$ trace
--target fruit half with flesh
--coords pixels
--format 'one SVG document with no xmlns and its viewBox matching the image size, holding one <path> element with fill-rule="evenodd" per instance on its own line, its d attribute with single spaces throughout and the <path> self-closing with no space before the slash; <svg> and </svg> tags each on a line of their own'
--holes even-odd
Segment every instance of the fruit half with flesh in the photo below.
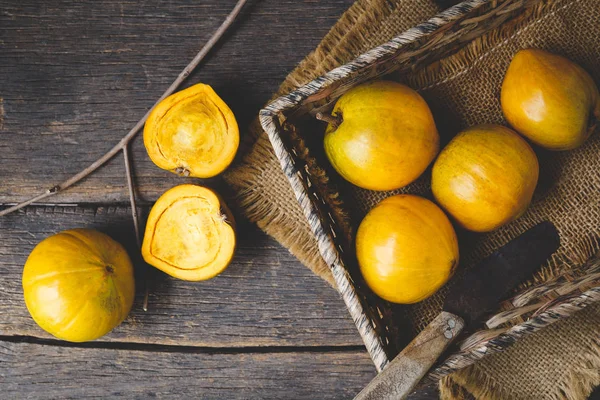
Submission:
<svg viewBox="0 0 600 400">
<path fill-rule="evenodd" d="M 144 128 L 144 143 L 149 156 L 154 163 L 161 168 L 183 176 L 189 176 L 201 178 L 210 178 L 224 171 L 234 159 L 239 143 L 239 130 L 233 112 L 209 85 L 198 84 L 176 93 L 164 99 L 151 111 Z"/>
<path fill-rule="evenodd" d="M 234 254 L 236 242 L 233 216 L 219 196 L 208 188 L 187 184 L 174 187 L 163 194 L 157 201 L 151 210 L 148 219 L 142 247 L 142 255 L 146 262 L 172 276 L 183 280 L 198 281 L 213 278 L 227 268 Z"/>
</svg>

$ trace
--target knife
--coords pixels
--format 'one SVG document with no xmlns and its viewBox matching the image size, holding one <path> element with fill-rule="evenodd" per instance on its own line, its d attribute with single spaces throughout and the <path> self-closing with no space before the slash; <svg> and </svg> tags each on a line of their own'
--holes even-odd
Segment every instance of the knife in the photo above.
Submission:
<svg viewBox="0 0 600 400">
<path fill-rule="evenodd" d="M 456 339 L 466 324 L 471 324 L 490 311 L 496 308 L 501 300 L 517 285 L 532 275 L 559 247 L 559 235 L 553 224 L 546 221 L 535 226 L 511 241 L 462 275 L 454 281 L 445 300 L 442 312 L 380 373 L 355 397 L 355 400 L 395 400 L 405 398 L 415 387 L 449 345 Z"/>
</svg>

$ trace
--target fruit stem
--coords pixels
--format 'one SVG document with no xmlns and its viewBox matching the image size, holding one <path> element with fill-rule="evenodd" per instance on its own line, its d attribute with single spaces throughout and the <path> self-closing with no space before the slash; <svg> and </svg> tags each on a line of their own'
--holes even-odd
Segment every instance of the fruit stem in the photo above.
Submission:
<svg viewBox="0 0 600 400">
<path fill-rule="evenodd" d="M 318 112 L 315 116 L 318 120 L 326 122 L 331 125 L 334 130 L 338 128 L 341 124 L 343 120 L 341 113 L 331 114 L 320 112 Z"/>
<path fill-rule="evenodd" d="M 178 167 L 175 169 L 175 173 L 181 176 L 188 177 L 190 174 L 190 172 L 187 168 L 183 167 Z"/>
</svg>

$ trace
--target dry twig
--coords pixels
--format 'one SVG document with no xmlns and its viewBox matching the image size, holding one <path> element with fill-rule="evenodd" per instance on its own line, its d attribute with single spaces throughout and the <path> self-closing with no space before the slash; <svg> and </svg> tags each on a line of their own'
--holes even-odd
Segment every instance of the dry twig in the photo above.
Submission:
<svg viewBox="0 0 600 400">
<path fill-rule="evenodd" d="M 126 145 L 123 149 L 124 162 L 125 166 L 127 182 L 133 221 L 137 247 L 141 252 L 141 240 L 135 195 L 133 180 L 129 157 L 128 146 Z M 144 271 L 144 286 L 145 290 L 142 309 L 147 312 L 148 306 L 148 297 L 149 293 L 148 286 L 148 267 L 146 264 Z"/>
<path fill-rule="evenodd" d="M 83 179 L 98 169 L 115 156 L 118 152 L 122 151 L 125 159 L 125 166 L 135 231 L 138 247 L 141 243 L 134 192 L 133 182 L 128 152 L 128 145 L 143 126 L 152 109 L 165 98 L 172 94 L 195 69 L 214 46 L 221 38 L 236 19 L 247 0 L 239 0 L 224 21 L 207 42 L 169 87 L 146 114 L 139 121 L 118 143 L 106 153 L 86 168 L 62 182 L 48 189 L 44 192 L 27 200 L 10 207 L 4 210 L 0 211 L 0 217 L 16 211 L 33 203 L 38 202 L 58 193 L 62 192 Z M 145 284 L 144 310 L 147 310 L 148 292 L 147 280 Z"/>
</svg>

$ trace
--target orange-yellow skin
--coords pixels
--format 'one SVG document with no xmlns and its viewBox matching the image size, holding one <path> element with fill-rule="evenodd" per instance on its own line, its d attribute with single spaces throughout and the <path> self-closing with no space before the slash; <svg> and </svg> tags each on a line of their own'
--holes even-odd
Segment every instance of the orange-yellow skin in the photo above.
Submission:
<svg viewBox="0 0 600 400">
<path fill-rule="evenodd" d="M 131 309 L 135 293 L 135 288 L 133 268 L 128 254 L 122 246 L 106 235 L 91 229 L 74 229 L 61 232 L 45 239 L 36 246 L 29 256 L 24 267 L 22 281 L 26 306 L 34 320 L 40 327 L 57 338 L 73 342 L 83 342 L 96 339 L 109 332 L 123 321 Z"/>
<path fill-rule="evenodd" d="M 382 201 L 369 212 L 360 224 L 356 238 L 356 252 L 361 272 L 368 286 L 380 297 L 394 303 L 409 304 L 421 301 L 435 293 L 452 276 L 459 260 L 459 249 L 456 234 L 448 218 L 441 209 L 432 202 L 424 198 L 412 195 L 395 195 Z"/>
<path fill-rule="evenodd" d="M 212 278 L 224 271 L 233 257 L 236 243 L 233 217 L 227 207 L 216 193 L 205 187 L 187 184 L 177 186 L 164 193 L 156 202 L 149 215 L 142 247 L 142 255 L 146 262 L 172 276 L 183 280 L 198 281 Z"/>
<path fill-rule="evenodd" d="M 517 52 L 508 69 L 501 89 L 501 101 L 504 114 L 511 126 L 538 145 L 551 150 L 568 150 L 582 145 L 593 132 L 600 117 L 600 98 L 597 86 L 589 74 L 579 66 L 565 58 L 541 50 L 528 49 Z"/>
<path fill-rule="evenodd" d="M 434 164 L 432 172 L 432 191 L 437 201 L 460 225 L 469 230 L 480 232 L 492 231 L 522 215 L 530 203 L 538 180 L 539 168 L 537 157 L 527 142 L 511 129 L 497 125 L 480 125 L 468 129 L 458 134 L 442 151 Z"/>
<path fill-rule="evenodd" d="M 432 114 L 426 102 L 417 92 L 404 85 L 389 81 L 376 81 L 355 87 L 343 95 L 336 103 L 332 115 L 342 115 L 343 122 L 336 128 L 330 123 L 327 128 L 324 141 L 325 151 L 330 162 L 340 175 L 353 184 L 362 188 L 381 191 L 397 189 L 410 183 L 420 176 L 435 157 L 439 150 L 439 137 Z"/>
<path fill-rule="evenodd" d="M 209 85 L 198 84 L 174 94 L 161 101 L 151 112 L 144 127 L 144 143 L 150 158 L 159 167 L 181 175 L 202 178 L 212 177 L 224 171 L 234 159 L 239 143 L 239 130 L 233 112 Z"/>
</svg>

